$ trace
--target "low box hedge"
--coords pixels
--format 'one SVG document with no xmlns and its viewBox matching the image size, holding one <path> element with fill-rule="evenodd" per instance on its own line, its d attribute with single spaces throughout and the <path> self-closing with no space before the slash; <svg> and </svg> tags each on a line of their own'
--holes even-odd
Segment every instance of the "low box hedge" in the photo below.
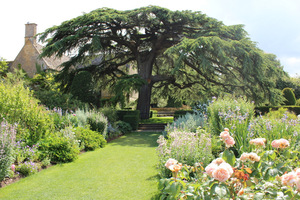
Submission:
<svg viewBox="0 0 300 200">
<path fill-rule="evenodd" d="M 267 113 L 271 110 L 278 110 L 280 108 L 284 108 L 288 109 L 288 111 L 295 113 L 297 115 L 299 115 L 300 113 L 300 106 L 261 106 L 259 107 L 255 107 L 255 111 L 256 115 L 260 115 L 261 114 L 263 115 Z"/>
<path fill-rule="evenodd" d="M 193 114 L 195 112 L 192 110 L 178 110 L 174 112 L 174 120 L 177 119 L 182 116 L 187 115 L 185 114 L 189 113 Z"/>
<path fill-rule="evenodd" d="M 140 116 L 140 111 L 138 110 L 118 110 L 117 112 L 118 120 L 119 120 L 129 123 L 132 128 L 132 130 L 137 130 L 138 128 Z"/>
</svg>

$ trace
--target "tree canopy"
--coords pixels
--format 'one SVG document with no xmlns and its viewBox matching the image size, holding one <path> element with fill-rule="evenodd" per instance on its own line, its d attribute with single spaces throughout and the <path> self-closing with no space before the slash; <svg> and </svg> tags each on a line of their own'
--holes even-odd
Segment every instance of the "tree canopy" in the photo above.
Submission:
<svg viewBox="0 0 300 200">
<path fill-rule="evenodd" d="M 149 6 L 136 9 L 123 11 L 107 8 L 101 8 L 64 22 L 60 25 L 49 28 L 44 33 L 40 34 L 40 40 L 47 43 L 41 56 L 50 56 L 54 55 L 59 57 L 66 54 L 72 58 L 63 64 L 63 68 L 58 78 L 64 87 L 68 88 L 76 71 L 84 70 L 90 71 L 97 80 L 113 82 L 128 75 L 128 65 L 133 66 L 137 71 L 138 78 L 144 80 L 145 84 L 141 85 L 139 92 L 138 107 L 142 118 L 148 118 L 152 91 L 152 87 L 177 95 L 199 98 L 199 95 L 209 95 L 221 92 L 225 92 L 242 94 L 259 103 L 267 101 L 274 103 L 280 101 L 280 90 L 276 90 L 274 84 L 278 76 L 284 74 L 282 68 L 274 55 L 267 54 L 258 48 L 255 43 L 250 40 L 242 25 L 226 26 L 221 22 L 200 12 L 186 11 L 173 11 L 155 6 Z"/>
</svg>

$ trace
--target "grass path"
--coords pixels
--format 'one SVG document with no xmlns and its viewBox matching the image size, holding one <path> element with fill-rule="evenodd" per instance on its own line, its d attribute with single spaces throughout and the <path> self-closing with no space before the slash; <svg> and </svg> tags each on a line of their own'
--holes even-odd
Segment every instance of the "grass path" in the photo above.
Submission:
<svg viewBox="0 0 300 200">
<path fill-rule="evenodd" d="M 53 200 L 60 199 L 81 199 L 88 200 L 92 199 L 111 200 L 147 200 L 152 198 L 157 192 L 157 172 L 154 165 L 157 163 L 156 146 L 156 141 L 160 133 L 146 132 L 136 132 L 121 137 L 109 143 L 105 148 L 82 154 L 76 162 L 51 167 L 36 174 L 23 179 L 6 187 L 0 189 L 0 199 L 31 199 L 35 199 L 44 200 L 49 199 Z"/>
</svg>

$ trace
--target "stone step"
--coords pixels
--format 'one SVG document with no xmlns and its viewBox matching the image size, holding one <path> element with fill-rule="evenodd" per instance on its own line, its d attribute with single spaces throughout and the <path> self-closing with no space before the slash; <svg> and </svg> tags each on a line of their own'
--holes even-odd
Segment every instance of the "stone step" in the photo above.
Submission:
<svg viewBox="0 0 300 200">
<path fill-rule="evenodd" d="M 164 127 L 168 124 L 139 124 L 138 130 L 160 130 L 162 131 L 166 128 Z"/>
</svg>

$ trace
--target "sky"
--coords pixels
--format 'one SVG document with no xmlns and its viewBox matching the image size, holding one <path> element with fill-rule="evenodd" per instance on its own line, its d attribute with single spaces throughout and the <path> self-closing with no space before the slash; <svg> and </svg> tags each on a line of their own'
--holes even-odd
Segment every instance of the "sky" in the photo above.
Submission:
<svg viewBox="0 0 300 200">
<path fill-rule="evenodd" d="M 68 0 L 53 0 L 49 1 L 31 0 L 6 0 L 1 2 L 0 19 L 1 26 L 0 33 L 0 56 L 6 60 L 11 61 L 15 59 L 24 44 L 25 28 L 25 24 L 28 22 L 37 24 L 37 32 L 39 33 L 55 25 L 59 25 L 63 22 L 102 7 L 113 8 L 119 10 L 128 10 L 151 5 L 155 5 L 173 10 L 186 10 L 199 11 L 222 22 L 226 25 L 243 24 L 245 29 L 248 33 L 251 40 L 256 42 L 259 48 L 263 50 L 267 53 L 271 53 L 276 55 L 284 69 L 291 77 L 300 76 L 300 0 L 86 0 L 82 1 Z"/>
</svg>

